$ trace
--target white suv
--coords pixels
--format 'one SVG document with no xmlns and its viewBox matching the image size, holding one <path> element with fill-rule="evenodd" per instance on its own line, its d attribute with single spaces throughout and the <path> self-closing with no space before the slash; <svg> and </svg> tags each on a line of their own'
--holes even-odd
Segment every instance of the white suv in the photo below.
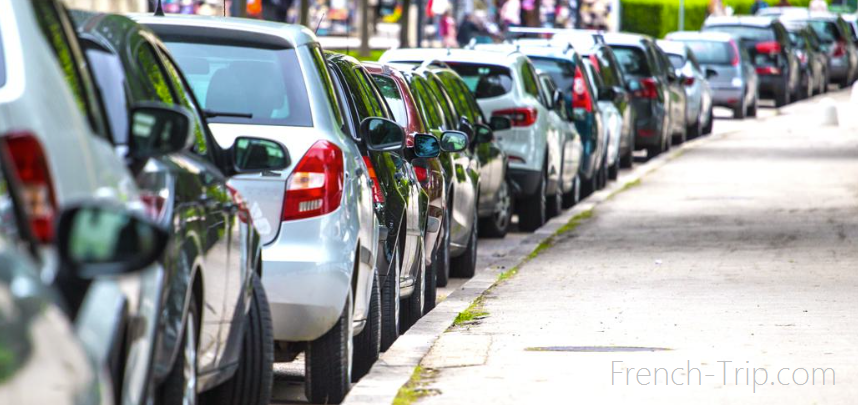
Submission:
<svg viewBox="0 0 858 405">
<path fill-rule="evenodd" d="M 558 127 L 552 124 L 551 115 L 556 113 L 550 108 L 553 102 L 543 95 L 536 70 L 526 56 L 513 50 L 494 51 L 451 49 L 397 49 L 385 52 L 381 57 L 380 62 L 398 62 L 417 63 L 429 60 L 443 61 L 459 74 L 474 94 L 484 114 L 490 117 L 508 117 L 513 126 L 505 130 L 496 130 L 495 134 L 501 148 L 509 157 L 509 172 L 517 199 L 517 212 L 519 216 L 519 229 L 531 232 L 539 228 L 550 216 L 558 213 L 563 193 L 571 192 L 574 188 L 575 170 L 563 170 L 563 152 L 565 144 L 577 138 L 577 134 L 570 125 Z"/>
</svg>

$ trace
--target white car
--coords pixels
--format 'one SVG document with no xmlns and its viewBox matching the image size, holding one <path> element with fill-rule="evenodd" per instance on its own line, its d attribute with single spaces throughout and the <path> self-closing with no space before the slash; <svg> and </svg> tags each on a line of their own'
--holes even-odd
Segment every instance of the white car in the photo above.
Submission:
<svg viewBox="0 0 858 405">
<path fill-rule="evenodd" d="M 601 130 L 605 132 L 604 136 L 607 138 L 607 148 L 606 155 L 608 171 L 608 177 L 613 180 L 617 179 L 620 166 L 620 144 L 623 131 L 623 118 L 613 101 L 609 100 L 599 99 L 597 102 L 597 108 L 601 117 Z M 589 83 L 593 84 L 593 93 L 598 95 L 598 89 L 602 87 L 599 83 L 601 82 L 601 78 L 591 58 L 582 58 L 583 64 L 586 74 L 589 78 Z"/>
<path fill-rule="evenodd" d="M 552 101 L 545 98 L 535 68 L 525 55 L 508 48 L 504 49 L 500 48 L 493 50 L 433 49 L 399 49 L 386 51 L 380 58 L 381 62 L 421 63 L 427 60 L 443 61 L 459 74 L 474 94 L 481 109 L 487 117 L 498 116 L 507 117 L 511 120 L 512 128 L 494 131 L 501 149 L 509 156 L 509 175 L 512 181 L 517 199 L 516 208 L 519 218 L 519 229 L 531 232 L 542 226 L 549 216 L 558 214 L 564 193 L 573 193 L 576 172 L 563 169 L 563 154 L 565 142 L 573 142 L 575 137 L 572 132 L 552 125 L 550 116 Z"/>
</svg>

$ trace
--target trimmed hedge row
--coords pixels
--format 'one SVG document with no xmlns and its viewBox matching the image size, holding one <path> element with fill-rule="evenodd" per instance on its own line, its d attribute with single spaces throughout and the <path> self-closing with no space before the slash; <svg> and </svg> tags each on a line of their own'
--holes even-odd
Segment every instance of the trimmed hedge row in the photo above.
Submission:
<svg viewBox="0 0 858 405">
<path fill-rule="evenodd" d="M 621 0 L 621 25 L 622 31 L 645 34 L 657 38 L 663 38 L 667 33 L 678 30 L 679 0 Z M 709 0 L 685 0 L 685 30 L 699 30 L 706 18 Z M 724 5 L 732 7 L 735 15 L 748 15 L 755 0 L 723 0 Z M 811 0 L 790 0 L 791 5 L 799 7 L 806 7 Z M 765 0 L 772 6 L 777 4 L 777 0 Z"/>
</svg>

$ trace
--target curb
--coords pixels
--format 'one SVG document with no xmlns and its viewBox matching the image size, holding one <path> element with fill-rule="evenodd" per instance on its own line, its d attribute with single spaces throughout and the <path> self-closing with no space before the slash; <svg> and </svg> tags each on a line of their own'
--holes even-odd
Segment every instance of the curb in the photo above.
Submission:
<svg viewBox="0 0 858 405">
<path fill-rule="evenodd" d="M 510 251 L 504 259 L 480 271 L 462 286 L 452 293 L 433 310 L 424 316 L 393 344 L 376 362 L 368 374 L 353 386 L 343 403 L 348 405 L 391 404 L 402 386 L 408 382 L 414 370 L 428 353 L 436 341 L 453 323 L 455 318 L 497 281 L 499 274 L 520 264 L 544 241 L 554 236 L 558 230 L 576 216 L 597 207 L 624 189 L 627 185 L 636 182 L 685 152 L 740 130 L 736 130 L 713 134 L 692 140 L 642 164 L 637 165 L 604 188 L 552 219 Z"/>
</svg>

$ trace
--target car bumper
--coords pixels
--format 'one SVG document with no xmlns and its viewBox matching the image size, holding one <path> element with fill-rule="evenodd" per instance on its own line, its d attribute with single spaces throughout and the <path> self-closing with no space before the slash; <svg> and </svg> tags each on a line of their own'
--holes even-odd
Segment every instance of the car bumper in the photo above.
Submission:
<svg viewBox="0 0 858 405">
<path fill-rule="evenodd" d="M 727 87 L 723 88 L 712 88 L 712 100 L 713 106 L 725 107 L 733 109 L 739 106 L 744 96 L 743 89 L 734 87 Z"/>
<path fill-rule="evenodd" d="M 843 58 L 831 58 L 829 68 L 830 80 L 839 80 L 844 78 L 848 76 L 849 70 L 848 62 L 846 58 L 842 57 Z"/>
<path fill-rule="evenodd" d="M 543 172 L 539 170 L 533 170 L 514 168 L 510 167 L 508 170 L 513 189 L 513 194 L 517 197 L 524 197 L 533 195 L 537 192 L 539 183 Z"/>
<path fill-rule="evenodd" d="M 333 213 L 324 216 L 281 223 L 281 227 L 278 238 L 272 243 L 263 247 L 262 254 L 263 262 L 262 279 L 271 309 L 275 341 L 312 341 L 326 333 L 337 321 L 341 315 L 350 289 L 354 263 L 355 235 L 359 231 L 348 225 L 353 221 L 347 217 L 348 211 L 341 208 Z"/>
<path fill-rule="evenodd" d="M 776 94 L 779 94 L 786 91 L 788 84 L 786 78 L 780 75 L 759 75 L 758 78 L 759 81 L 758 88 L 760 96 L 772 97 Z"/>
</svg>

